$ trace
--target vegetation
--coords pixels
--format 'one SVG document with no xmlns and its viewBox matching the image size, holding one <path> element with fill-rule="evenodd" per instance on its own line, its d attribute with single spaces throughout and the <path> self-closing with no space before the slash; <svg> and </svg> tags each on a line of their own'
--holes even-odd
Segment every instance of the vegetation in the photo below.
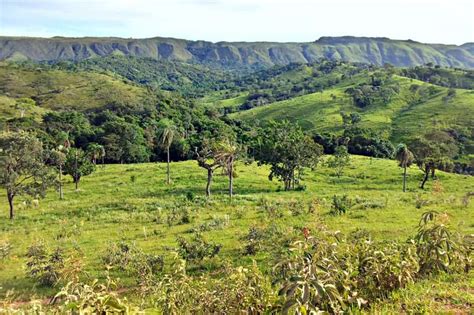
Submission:
<svg viewBox="0 0 474 315">
<path fill-rule="evenodd" d="M 214 48 L 203 44 L 188 51 L 200 56 L 196 64 L 121 56 L 49 64 L 9 63 L 0 65 L 0 103 L 4 133 L 0 136 L 1 182 L 8 202 L 1 203 L 0 219 L 0 313 L 26 312 L 45 313 L 324 313 L 399 313 L 468 312 L 473 301 L 471 293 L 473 225 L 471 216 L 474 185 L 471 176 L 447 172 L 472 172 L 472 91 L 467 90 L 469 72 L 426 65 L 413 69 L 400 69 L 323 59 L 307 64 L 290 63 L 275 67 L 242 67 L 219 59 L 205 65 L 197 50 Z M 403 192 L 399 194 L 400 166 L 403 170 Z M 178 53 L 160 44 L 159 53 Z M 434 291 L 420 290 L 424 284 Z M 392 143 L 404 143 L 395 148 Z"/>
<path fill-rule="evenodd" d="M 304 134 L 301 128 L 297 125 L 293 125 L 287 121 L 279 123 L 272 123 L 266 128 L 262 129 L 262 132 L 255 145 L 254 154 L 256 159 L 260 165 L 270 165 L 270 170 L 269 179 L 271 180 L 275 177 L 281 180 L 284 184 L 284 190 L 295 190 L 295 183 L 299 185 L 305 168 L 315 168 L 322 153 L 322 149 L 320 145 L 316 144 L 310 137 Z"/>
<path fill-rule="evenodd" d="M 35 138 L 23 132 L 17 133 L 4 133 L 0 135 L 0 167 L 1 171 L 0 176 L 0 184 L 5 189 L 9 207 L 9 215 L 10 219 L 14 219 L 14 198 L 19 195 L 28 195 L 34 198 L 44 197 L 45 192 L 52 181 L 51 173 L 47 166 L 44 164 L 44 160 L 42 144 Z"/>
</svg>

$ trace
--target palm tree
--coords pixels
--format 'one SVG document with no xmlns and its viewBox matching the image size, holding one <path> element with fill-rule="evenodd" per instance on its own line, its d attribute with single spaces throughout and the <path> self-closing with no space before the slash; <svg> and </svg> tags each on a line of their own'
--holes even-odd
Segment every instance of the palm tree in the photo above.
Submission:
<svg viewBox="0 0 474 315">
<path fill-rule="evenodd" d="M 96 143 L 90 143 L 87 148 L 87 151 L 94 165 L 96 165 L 97 159 L 102 159 L 102 164 L 105 157 L 105 151 L 104 146 L 101 145 Z"/>
<path fill-rule="evenodd" d="M 220 142 L 217 146 L 217 149 L 215 157 L 216 162 L 220 164 L 224 169 L 229 179 L 229 197 L 232 198 L 233 196 L 233 190 L 234 168 L 234 163 L 240 151 L 239 150 L 238 146 L 229 140 Z"/>
<path fill-rule="evenodd" d="M 170 185 L 170 148 L 173 141 L 178 132 L 177 128 L 172 120 L 166 119 L 161 119 L 158 125 L 158 136 L 161 146 L 166 150 L 167 156 L 167 184 Z"/>
<path fill-rule="evenodd" d="M 398 162 L 399 162 L 399 166 L 403 168 L 404 169 L 403 178 L 403 192 L 407 191 L 406 190 L 406 181 L 407 169 L 414 161 L 414 156 L 413 154 L 408 148 L 405 144 L 399 144 L 396 149 L 395 157 Z"/>
</svg>

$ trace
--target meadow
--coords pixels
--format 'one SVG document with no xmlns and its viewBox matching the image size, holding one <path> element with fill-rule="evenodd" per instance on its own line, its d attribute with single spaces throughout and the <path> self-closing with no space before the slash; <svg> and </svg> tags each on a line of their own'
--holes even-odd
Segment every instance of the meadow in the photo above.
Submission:
<svg viewBox="0 0 474 315">
<path fill-rule="evenodd" d="M 81 280 L 88 281 L 95 278 L 104 279 L 106 274 L 103 259 L 111 243 L 121 241 L 132 243 L 147 253 L 164 256 L 164 271 L 169 269 L 178 247 L 177 237 L 190 238 L 197 229 L 206 240 L 222 245 L 216 256 L 188 266 L 188 273 L 192 275 L 210 274 L 224 265 L 252 267 L 254 260 L 263 274 L 270 274 L 275 263 L 274 249 L 270 243 L 255 253 L 245 253 L 245 238 L 251 229 L 277 229 L 286 234 L 302 235 L 303 230 L 313 233 L 323 225 L 332 231 L 339 231 L 345 235 L 361 232 L 368 233 L 376 240 L 395 240 L 403 242 L 415 235 L 421 214 L 429 210 L 435 210 L 447 216 L 449 228 L 464 234 L 474 234 L 474 203 L 467 194 L 474 191 L 474 179 L 468 176 L 437 172 L 437 180 L 430 180 L 424 191 L 417 188 L 422 174 L 415 166 L 408 170 L 408 192 L 402 193 L 402 171 L 394 161 L 353 155 L 351 164 L 339 178 L 321 163 L 316 169 L 306 171 L 301 191 L 284 192 L 278 181 L 268 181 L 268 168 L 238 163 L 235 181 L 235 195 L 231 201 L 227 195 L 227 176 L 216 173 L 212 198 L 207 200 L 204 194 L 206 174 L 195 161 L 175 162 L 171 164 L 172 185 L 165 184 L 166 163 L 153 163 L 98 166 L 97 171 L 81 180 L 78 191 L 74 191 L 74 184 L 66 177 L 64 200 L 59 200 L 57 192 L 52 190 L 38 205 L 22 205 L 23 199 L 17 197 L 17 218 L 8 221 L 8 205 L 5 197 L 0 208 L 0 242 L 7 242 L 12 245 L 9 255 L 0 261 L 0 300 L 19 305 L 33 299 L 39 299 L 46 303 L 58 290 L 40 285 L 26 274 L 27 251 L 29 246 L 39 241 L 55 246 L 80 250 L 85 272 L 81 273 Z M 469 309 L 474 303 L 474 275 L 472 271 L 466 275 L 442 275 L 410 285 L 406 288 L 394 291 L 388 298 L 371 305 L 369 312 L 399 312 L 407 309 L 453 313 L 469 313 Z M 134 293 L 135 283 L 131 276 L 118 270 L 111 270 L 111 275 L 120 279 L 118 292 L 132 301 L 138 300 Z M 346 195 L 353 201 L 347 213 L 335 216 L 330 214 L 333 195 Z"/>
</svg>

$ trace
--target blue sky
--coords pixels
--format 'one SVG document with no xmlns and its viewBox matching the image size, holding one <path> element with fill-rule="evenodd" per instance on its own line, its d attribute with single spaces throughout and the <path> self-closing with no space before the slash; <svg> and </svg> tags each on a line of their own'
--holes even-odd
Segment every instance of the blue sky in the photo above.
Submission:
<svg viewBox="0 0 474 315">
<path fill-rule="evenodd" d="M 411 39 L 423 42 L 435 43 L 458 44 L 474 41 L 474 0 L 299 0 L 123 0 L 0 0 L 0 35 L 31 36 L 51 37 L 56 36 L 113 36 L 142 38 L 160 36 L 213 41 L 312 41 L 322 36 L 381 36 L 396 39 Z"/>
</svg>

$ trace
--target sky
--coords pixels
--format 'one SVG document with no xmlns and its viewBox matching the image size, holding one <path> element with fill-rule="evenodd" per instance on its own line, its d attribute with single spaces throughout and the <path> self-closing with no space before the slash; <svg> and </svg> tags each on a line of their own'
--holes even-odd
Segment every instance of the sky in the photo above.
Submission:
<svg viewBox="0 0 474 315">
<path fill-rule="evenodd" d="M 474 0 L 210 0 L 0 0 L 0 35 L 45 37 L 62 36 L 78 37 L 89 36 L 109 36 L 143 38 L 159 36 L 180 38 L 193 40 L 224 41 L 256 41 L 307 42 L 316 40 L 322 36 L 354 36 L 387 37 L 394 39 L 409 39 L 429 43 L 460 44 L 467 42 L 474 42 Z"/>
</svg>

